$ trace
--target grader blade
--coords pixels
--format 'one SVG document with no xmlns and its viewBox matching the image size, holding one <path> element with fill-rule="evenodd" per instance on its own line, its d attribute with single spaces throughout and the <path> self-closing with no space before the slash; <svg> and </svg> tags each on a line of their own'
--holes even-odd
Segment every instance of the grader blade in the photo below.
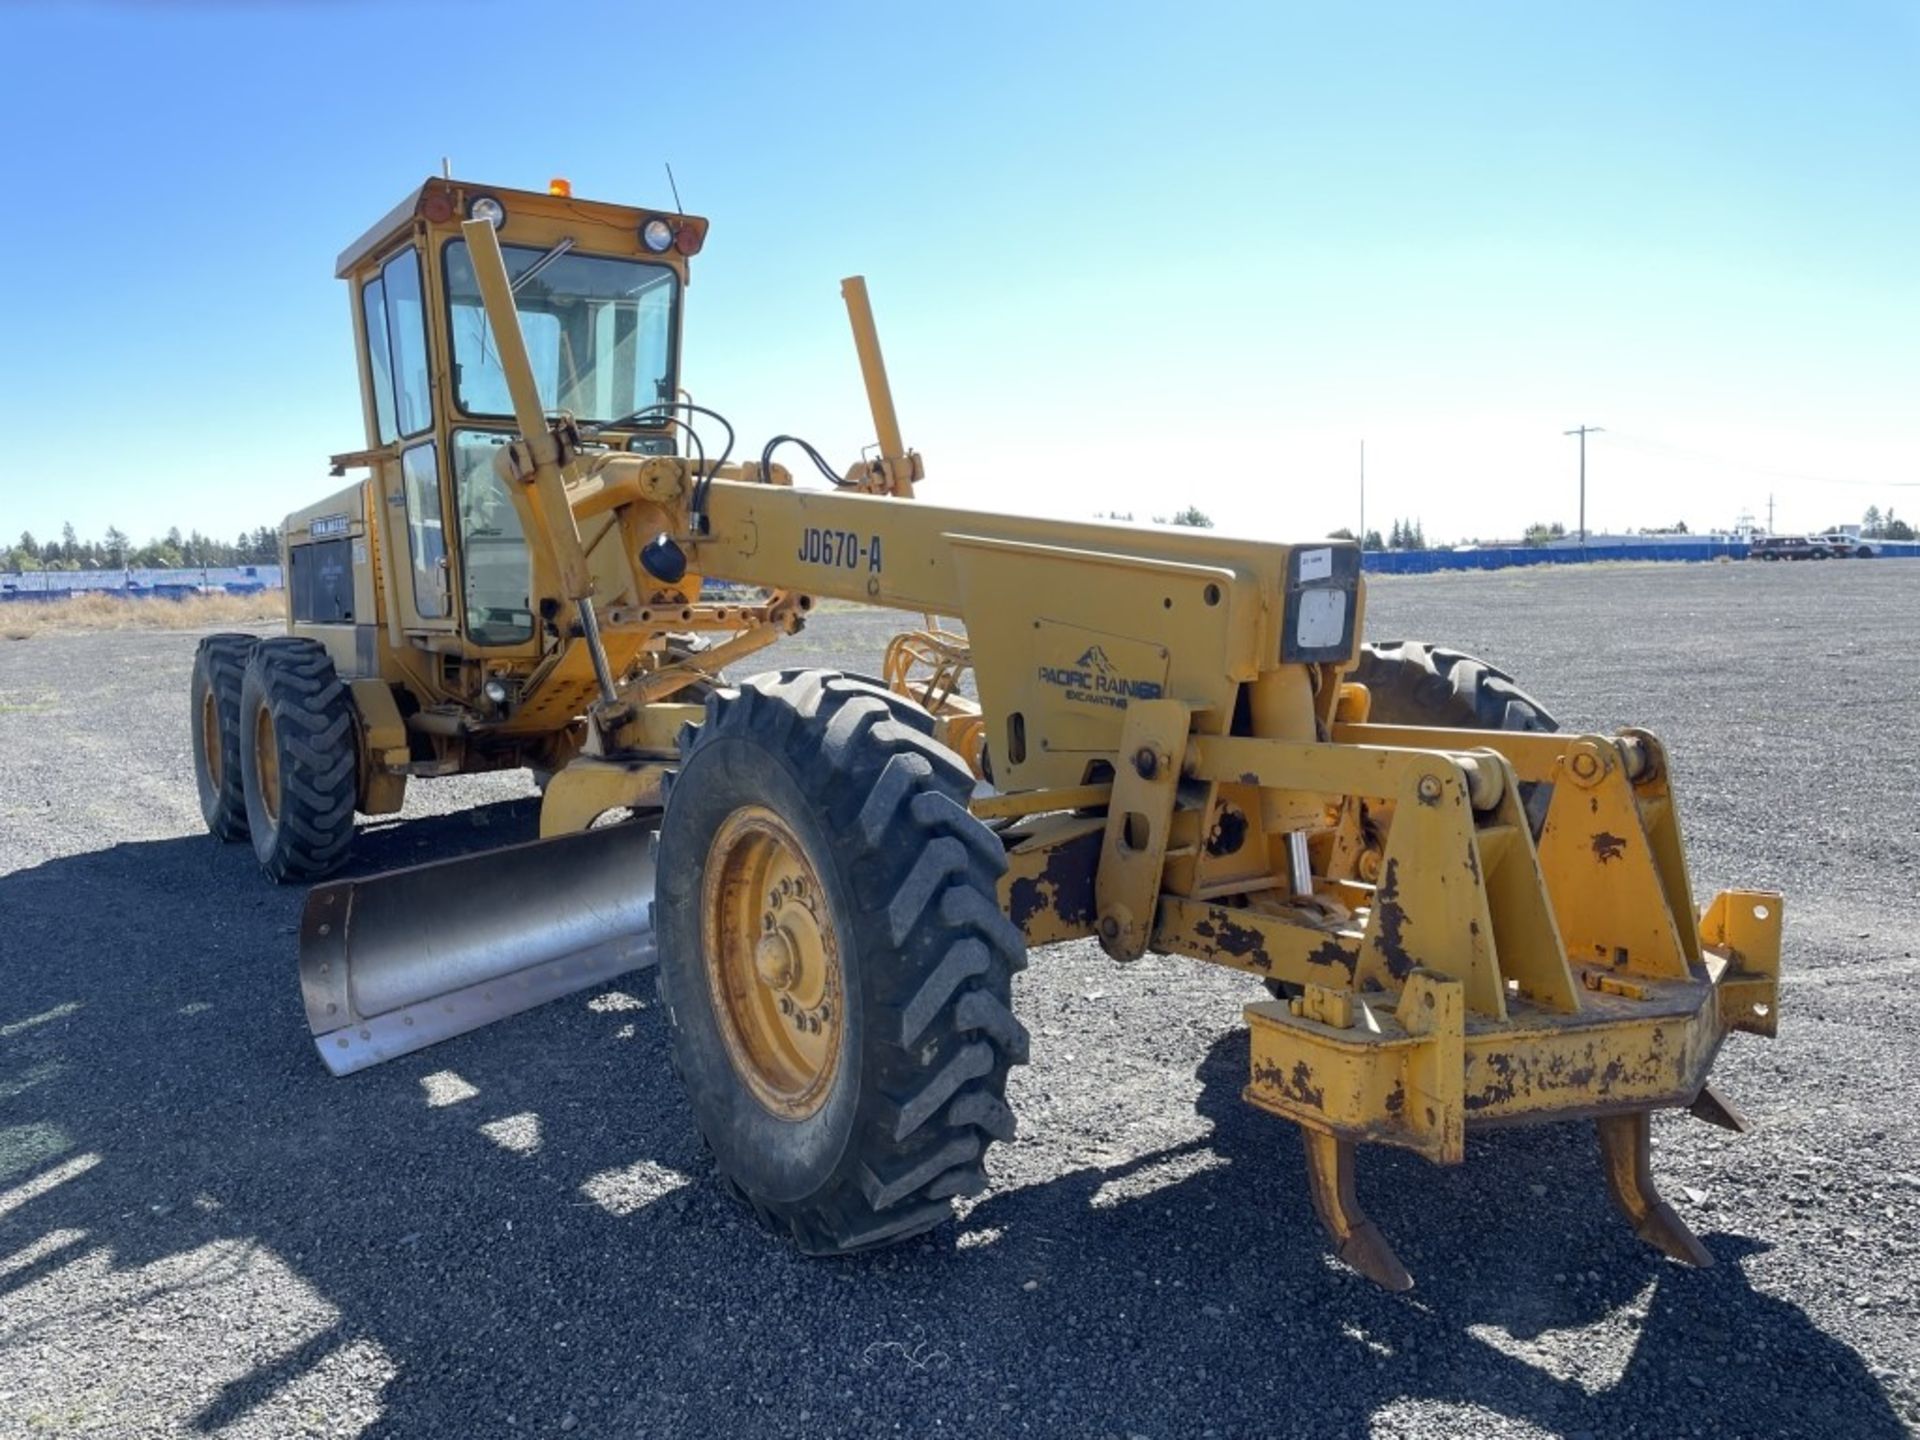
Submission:
<svg viewBox="0 0 1920 1440">
<path fill-rule="evenodd" d="M 335 1076 L 355 1072 L 654 963 L 651 911 L 654 871 L 651 830 L 630 823 L 314 888 L 307 900 L 301 928 L 300 979 L 307 1017 L 321 1057 Z"/>
</svg>

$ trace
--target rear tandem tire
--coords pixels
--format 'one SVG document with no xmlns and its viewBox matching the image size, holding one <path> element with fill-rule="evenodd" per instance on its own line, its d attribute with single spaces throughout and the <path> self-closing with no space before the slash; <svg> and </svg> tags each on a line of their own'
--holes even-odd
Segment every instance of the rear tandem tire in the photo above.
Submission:
<svg viewBox="0 0 1920 1440">
<path fill-rule="evenodd" d="M 249 830 L 258 862 L 275 882 L 308 881 L 327 875 L 344 863 L 352 837 L 357 796 L 357 738 L 351 701 L 324 648 L 310 639 L 282 636 L 259 641 L 245 671 L 240 708 L 239 747 Z"/>
<path fill-rule="evenodd" d="M 190 686 L 190 714 L 195 774 L 203 818 L 210 834 L 224 843 L 246 839 L 248 828 L 240 754 L 240 708 L 244 672 L 258 637 L 224 632 L 203 638 L 197 647 Z"/>
<path fill-rule="evenodd" d="M 931 738 L 932 717 L 874 682 L 833 671 L 781 671 L 709 697 L 705 723 L 686 729 L 659 836 L 655 917 L 674 1064 L 722 1176 L 768 1227 L 789 1234 L 806 1254 L 836 1255 L 909 1238 L 949 1218 L 953 1199 L 985 1188 L 984 1157 L 992 1141 L 1012 1139 L 1015 1120 L 1004 1099 L 1009 1068 L 1027 1059 L 1027 1034 L 1010 1010 L 1011 974 L 1025 966 L 1024 938 L 999 908 L 996 884 L 1007 865 L 1000 841 L 965 808 L 974 780 L 960 760 Z"/>
</svg>

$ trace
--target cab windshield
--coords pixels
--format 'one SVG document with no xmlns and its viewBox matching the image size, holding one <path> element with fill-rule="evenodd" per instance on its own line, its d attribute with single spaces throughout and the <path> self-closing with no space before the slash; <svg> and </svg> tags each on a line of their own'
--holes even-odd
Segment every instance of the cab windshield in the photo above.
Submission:
<svg viewBox="0 0 1920 1440">
<path fill-rule="evenodd" d="M 570 412 L 577 420 L 605 423 L 673 398 L 673 324 L 678 289 L 674 272 L 667 266 L 643 261 L 568 253 L 552 256 L 541 248 L 508 245 L 503 252 L 543 408 Z M 457 404 L 467 415 L 508 417 L 512 404 L 465 241 L 452 241 L 446 251 L 446 276 Z"/>
</svg>

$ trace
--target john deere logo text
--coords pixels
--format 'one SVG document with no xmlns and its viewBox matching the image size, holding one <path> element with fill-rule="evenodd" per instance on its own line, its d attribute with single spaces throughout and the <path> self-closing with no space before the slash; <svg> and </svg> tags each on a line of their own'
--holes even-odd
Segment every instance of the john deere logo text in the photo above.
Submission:
<svg viewBox="0 0 1920 1440">
<path fill-rule="evenodd" d="M 1125 709 L 1131 699 L 1156 699 L 1163 693 L 1163 687 L 1157 681 L 1129 679 L 1118 672 L 1102 647 L 1096 644 L 1087 648 L 1070 667 L 1043 665 L 1038 670 L 1039 678 L 1045 683 L 1062 688 L 1068 701 Z"/>
</svg>

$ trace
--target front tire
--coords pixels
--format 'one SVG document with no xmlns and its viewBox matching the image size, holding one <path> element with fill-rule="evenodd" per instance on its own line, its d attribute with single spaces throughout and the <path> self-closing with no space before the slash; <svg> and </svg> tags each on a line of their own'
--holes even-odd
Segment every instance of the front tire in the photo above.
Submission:
<svg viewBox="0 0 1920 1440">
<path fill-rule="evenodd" d="M 807 1254 L 842 1254 L 920 1234 L 950 1217 L 953 1197 L 983 1190 L 987 1148 L 1015 1130 L 1004 1092 L 1010 1066 L 1026 1061 L 1027 1035 L 1010 1010 L 1010 976 L 1025 965 L 1024 938 L 998 908 L 996 882 L 1007 866 L 1001 843 L 965 807 L 974 781 L 963 763 L 931 738 L 932 717 L 872 682 L 831 671 L 785 671 L 709 697 L 705 724 L 688 728 L 659 834 L 655 913 L 674 1062 L 720 1172 L 767 1226 L 789 1233 Z"/>
<path fill-rule="evenodd" d="M 248 825 L 240 752 L 240 710 L 244 674 L 257 637 L 228 633 L 204 637 L 197 647 L 190 685 L 190 713 L 196 783 L 204 821 L 210 834 L 224 843 L 248 838 Z"/>
<path fill-rule="evenodd" d="M 259 864 L 275 882 L 310 881 L 329 874 L 344 862 L 352 838 L 357 792 L 357 744 L 351 700 L 323 646 L 304 638 L 281 636 L 259 641 L 245 671 L 240 704 L 240 753 L 248 827 Z"/>
</svg>

